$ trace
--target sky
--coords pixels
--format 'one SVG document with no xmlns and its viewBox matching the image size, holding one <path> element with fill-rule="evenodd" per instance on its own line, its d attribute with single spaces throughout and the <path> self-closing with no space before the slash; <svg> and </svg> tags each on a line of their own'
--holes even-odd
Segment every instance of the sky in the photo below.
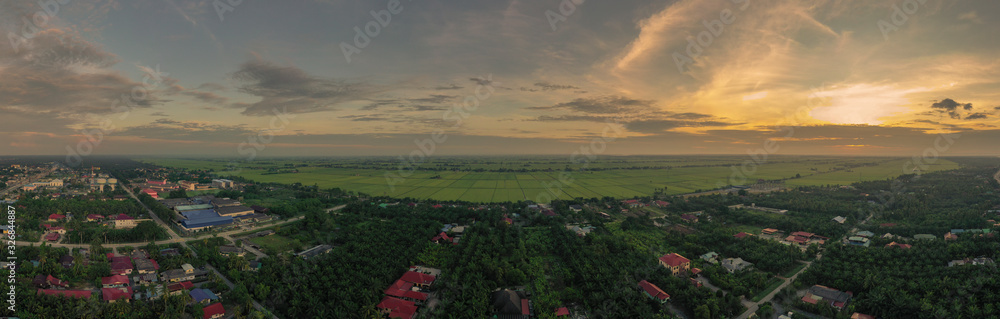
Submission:
<svg viewBox="0 0 1000 319">
<path fill-rule="evenodd" d="M 353 1 L 166 0 L 150 1 L 84 0 L 0 1 L 0 116 L 0 155 L 199 155 L 233 157 L 278 156 L 432 155 L 604 154 L 608 155 L 735 154 L 760 153 L 791 154 L 917 156 L 932 151 L 943 156 L 1000 155 L 1000 2 L 967 0 L 809 1 L 723 0 L 642 1 L 528 0 L 472 1 L 447 0 Z"/>
</svg>

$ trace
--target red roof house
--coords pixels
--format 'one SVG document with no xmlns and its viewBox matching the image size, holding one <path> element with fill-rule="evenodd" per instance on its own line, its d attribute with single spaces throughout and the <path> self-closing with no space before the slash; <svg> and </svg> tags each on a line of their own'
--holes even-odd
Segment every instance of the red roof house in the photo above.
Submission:
<svg viewBox="0 0 1000 319">
<path fill-rule="evenodd" d="M 209 319 L 220 318 L 225 315 L 225 309 L 221 303 L 214 303 L 203 308 L 203 319 Z"/>
<path fill-rule="evenodd" d="M 665 201 L 660 200 L 656 200 L 655 202 L 654 200 L 654 205 L 656 205 L 658 207 L 665 207 L 670 205 L 670 203 Z"/>
<path fill-rule="evenodd" d="M 150 189 L 143 189 L 142 192 L 143 193 L 147 194 L 152 197 L 154 198 L 158 198 L 158 192 L 154 190 Z"/>
<path fill-rule="evenodd" d="M 121 287 L 119 288 L 102 288 L 102 292 L 103 300 L 110 302 L 112 302 L 123 299 L 127 301 L 130 300 L 133 293 L 132 287 Z"/>
<path fill-rule="evenodd" d="M 93 292 L 88 290 L 65 290 L 43 289 L 38 289 L 37 292 L 39 294 L 43 294 L 55 296 L 60 296 L 78 298 L 89 298 Z"/>
<path fill-rule="evenodd" d="M 696 223 L 698 222 L 698 217 L 694 215 L 690 214 L 684 214 L 680 216 L 681 219 L 687 222 L 691 222 Z"/>
<path fill-rule="evenodd" d="M 566 316 L 570 315 L 569 310 L 565 307 L 561 307 L 557 309 L 556 310 L 556 315 L 557 317 L 562 316 Z"/>
<path fill-rule="evenodd" d="M 46 277 L 46 281 L 49 285 L 54 286 L 61 287 L 65 288 L 68 287 L 68 282 L 64 281 L 52 276 L 53 275 L 49 275 Z"/>
<path fill-rule="evenodd" d="M 389 318 L 394 318 L 411 319 L 416 312 L 417 308 L 413 302 L 387 296 L 382 299 L 382 301 L 376 307 L 383 312 L 389 314 Z"/>
<path fill-rule="evenodd" d="M 912 248 L 912 245 L 908 244 L 902 244 L 895 242 L 890 242 L 892 243 L 886 245 L 885 247 L 888 248 L 893 248 L 908 249 Z"/>
<path fill-rule="evenodd" d="M 134 268 L 132 262 L 130 258 L 126 256 L 119 257 L 111 257 L 111 269 L 113 274 L 122 275 L 131 274 Z"/>
<path fill-rule="evenodd" d="M 744 238 L 752 235 L 745 232 L 741 232 L 739 233 L 734 235 L 735 238 Z"/>
<path fill-rule="evenodd" d="M 108 277 L 102 277 L 101 281 L 103 286 L 107 288 L 119 286 L 127 286 L 129 283 L 129 278 L 123 275 L 113 275 Z"/>
<path fill-rule="evenodd" d="M 113 218 L 116 220 L 132 220 L 136 218 L 134 218 L 125 214 L 120 214 L 116 216 Z"/>
<path fill-rule="evenodd" d="M 670 296 L 664 292 L 658 287 L 651 283 L 645 280 L 639 281 L 639 285 L 649 297 L 659 301 L 663 303 L 669 300 Z"/>
<path fill-rule="evenodd" d="M 445 243 L 452 242 L 453 244 L 453 239 L 444 232 L 442 232 L 430 240 L 436 243 L 441 243 L 442 239 Z"/>
<path fill-rule="evenodd" d="M 60 233 L 56 233 L 52 232 L 54 233 L 49 233 L 44 236 L 45 240 L 50 241 L 58 241 L 60 237 Z"/>
<path fill-rule="evenodd" d="M 690 260 L 680 255 L 675 253 L 670 253 L 672 254 L 665 255 L 659 258 L 659 263 L 663 266 L 671 270 L 674 275 L 689 270 L 690 266 Z"/>
<path fill-rule="evenodd" d="M 434 276 L 412 271 L 407 271 L 401 276 L 400 280 L 412 283 L 419 286 L 427 286 L 432 284 L 437 278 Z"/>
<path fill-rule="evenodd" d="M 49 221 L 57 221 L 62 219 L 65 218 L 65 215 L 57 214 L 50 214 L 48 218 Z"/>
</svg>

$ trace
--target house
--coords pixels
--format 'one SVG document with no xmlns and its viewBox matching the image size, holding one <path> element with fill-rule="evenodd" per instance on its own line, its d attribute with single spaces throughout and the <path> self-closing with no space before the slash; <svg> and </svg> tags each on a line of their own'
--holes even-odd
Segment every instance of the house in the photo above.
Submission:
<svg viewBox="0 0 1000 319">
<path fill-rule="evenodd" d="M 831 219 L 835 222 L 842 224 L 846 222 L 846 217 L 840 216 L 838 216 Z"/>
<path fill-rule="evenodd" d="M 848 238 L 848 243 L 851 245 L 869 247 L 870 243 L 869 239 L 864 237 L 858 236 L 853 236 Z"/>
<path fill-rule="evenodd" d="M 269 208 L 267 208 L 257 205 L 253 205 L 249 207 L 252 209 L 253 209 L 255 213 L 260 214 L 265 214 L 269 212 Z"/>
<path fill-rule="evenodd" d="M 636 199 L 632 199 L 630 200 L 626 200 L 622 201 L 623 206 L 626 206 L 631 208 L 647 206 L 645 204 Z"/>
<path fill-rule="evenodd" d="M 194 280 L 194 274 L 186 271 L 182 269 L 172 269 L 174 270 L 169 270 L 161 273 L 160 276 L 162 281 L 171 282 L 178 282 Z"/>
<path fill-rule="evenodd" d="M 235 217 L 249 215 L 254 215 L 254 209 L 244 206 L 235 205 L 237 206 L 223 206 L 215 208 L 215 210 L 220 216 Z"/>
<path fill-rule="evenodd" d="M 190 291 L 189 294 L 194 302 L 199 303 L 207 303 L 219 300 L 219 298 L 216 294 L 209 290 L 200 288 L 195 288 Z"/>
<path fill-rule="evenodd" d="M 312 258 L 321 254 L 324 254 L 330 251 L 333 247 L 329 245 L 320 245 L 313 247 L 302 252 L 295 254 L 298 256 L 302 257 L 303 259 L 307 259 Z"/>
<path fill-rule="evenodd" d="M 203 319 L 211 319 L 222 318 L 225 314 L 225 309 L 221 303 L 214 303 L 203 308 Z"/>
<path fill-rule="evenodd" d="M 643 290 L 646 295 L 652 299 L 657 301 L 661 303 L 666 303 L 671 297 L 658 287 L 655 285 L 645 280 L 639 281 L 639 285 Z"/>
<path fill-rule="evenodd" d="M 745 232 L 741 232 L 739 233 L 734 235 L 734 237 L 740 239 L 745 238 L 749 236 L 751 236 L 753 235 Z"/>
<path fill-rule="evenodd" d="M 57 214 L 50 214 L 48 218 L 48 221 L 51 222 L 56 222 L 61 220 L 65 218 L 66 217 L 65 215 Z"/>
<path fill-rule="evenodd" d="M 882 223 L 881 225 L 880 223 L 880 227 L 894 227 L 898 225 L 895 223 Z"/>
<path fill-rule="evenodd" d="M 868 238 L 874 237 L 875 235 L 873 232 L 869 231 L 860 231 L 855 234 L 858 236 Z"/>
<path fill-rule="evenodd" d="M 134 259 L 135 267 L 139 274 L 155 274 L 160 267 L 156 261 L 151 259 L 144 258 Z"/>
<path fill-rule="evenodd" d="M 781 232 L 777 229 L 770 228 L 766 228 L 762 230 L 761 233 L 767 235 L 773 235 L 779 232 Z"/>
<path fill-rule="evenodd" d="M 585 226 L 581 227 L 578 225 L 566 225 L 565 227 L 569 230 L 573 231 L 574 232 L 579 236 L 585 236 L 591 232 L 595 229 L 593 226 Z"/>
<path fill-rule="evenodd" d="M 568 308 L 564 307 L 559 307 L 561 308 L 557 308 L 555 312 L 556 317 L 565 316 L 570 316 L 570 312 L 569 312 Z"/>
<path fill-rule="evenodd" d="M 411 283 L 415 286 L 420 287 L 427 287 L 433 284 L 437 277 L 430 275 L 413 271 L 407 271 L 401 276 L 400 280 Z"/>
<path fill-rule="evenodd" d="M 128 303 L 131 300 L 133 293 L 132 287 L 120 287 L 118 288 L 102 288 L 102 295 L 104 300 L 110 303 L 115 302 L 119 300 L 123 300 Z"/>
<path fill-rule="evenodd" d="M 892 248 L 909 249 L 913 246 L 909 244 L 901 244 L 894 241 L 889 244 L 885 245 L 885 248 Z"/>
<path fill-rule="evenodd" d="M 437 244 L 446 243 L 450 243 L 455 244 L 452 238 L 448 236 L 445 232 L 441 232 L 441 233 L 432 238 L 431 241 L 437 243 Z"/>
<path fill-rule="evenodd" d="M 853 296 L 852 292 L 842 292 L 835 289 L 820 285 L 815 285 L 809 288 L 809 289 L 801 300 L 804 302 L 812 304 L 826 304 L 838 309 L 843 309 Z"/>
<path fill-rule="evenodd" d="M 672 274 L 676 275 L 680 273 L 688 271 L 690 268 L 690 260 L 676 253 L 670 253 L 672 254 L 665 255 L 659 258 L 659 262 L 662 266 L 671 270 Z"/>
<path fill-rule="evenodd" d="M 693 223 L 697 223 L 698 221 L 698 217 L 692 214 L 684 214 L 679 217 L 686 222 Z"/>
<path fill-rule="evenodd" d="M 193 288 L 193 284 L 189 281 L 183 281 L 185 282 L 180 282 L 168 285 L 167 287 L 169 295 L 174 295 L 182 293 L 185 290 L 189 290 Z"/>
<path fill-rule="evenodd" d="M 68 269 L 71 268 L 74 264 L 74 259 L 72 256 L 68 255 L 63 255 L 59 260 L 59 262 L 63 267 Z"/>
<path fill-rule="evenodd" d="M 68 288 L 68 282 L 59 279 L 50 275 L 37 275 L 33 280 L 34 285 L 39 288 L 48 288 L 53 287 Z"/>
<path fill-rule="evenodd" d="M 220 254 L 225 255 L 236 254 L 234 255 L 241 256 L 245 256 L 246 252 L 243 248 L 230 245 L 223 245 L 218 247 Z"/>
<path fill-rule="evenodd" d="M 662 208 L 669 206 L 670 204 L 669 202 L 661 200 L 657 200 L 653 202 L 653 204 L 654 206 Z"/>
<path fill-rule="evenodd" d="M 726 258 L 721 261 L 721 266 L 725 269 L 731 274 L 744 270 L 750 267 L 752 267 L 752 263 L 747 262 L 740 258 Z"/>
<path fill-rule="evenodd" d="M 408 301 L 388 296 L 385 296 L 376 307 L 383 313 L 388 315 L 389 318 L 393 318 L 412 319 L 418 307 L 412 301 Z"/>
<path fill-rule="evenodd" d="M 917 234 L 913 236 L 914 239 L 921 240 L 927 240 L 936 239 L 936 236 L 929 234 Z"/>
<path fill-rule="evenodd" d="M 870 315 L 858 313 L 856 312 L 851 315 L 850 319 L 875 319 L 875 317 Z"/>
<path fill-rule="evenodd" d="M 142 190 L 141 193 L 147 194 L 148 195 L 155 199 L 158 199 L 158 192 L 152 189 L 147 188 Z"/>
<path fill-rule="evenodd" d="M 262 264 L 260 261 L 256 260 L 253 260 L 249 262 L 249 270 L 253 271 L 257 271 L 261 269 L 262 268 Z"/>
<path fill-rule="evenodd" d="M 87 220 L 92 222 L 95 221 L 99 221 L 104 219 L 104 217 L 103 215 L 95 214 L 88 214 L 86 218 Z"/>
<path fill-rule="evenodd" d="M 428 294 L 413 289 L 415 284 L 399 279 L 387 288 L 384 293 L 389 296 L 399 298 L 410 302 L 421 303 L 425 302 L 428 298 Z"/>
<path fill-rule="evenodd" d="M 45 235 L 44 238 L 47 242 L 48 241 L 54 242 L 59 240 L 61 234 L 53 232 Z"/>
<path fill-rule="evenodd" d="M 957 240 L 958 238 L 958 236 L 952 232 L 949 232 L 944 235 L 944 239 L 947 240 Z"/>
<path fill-rule="evenodd" d="M 120 256 L 122 257 L 111 257 L 111 269 L 112 274 L 123 275 L 131 274 L 133 271 L 133 265 L 131 259 L 128 257 Z"/>
<path fill-rule="evenodd" d="M 53 226 L 49 224 L 42 224 L 42 226 L 48 230 L 48 231 L 60 234 L 65 234 L 66 230 L 64 227 L 58 226 Z"/>
<path fill-rule="evenodd" d="M 210 199 L 210 204 L 217 208 L 234 206 L 238 206 L 242 204 L 239 201 L 228 198 L 216 198 L 211 200 Z"/>
<path fill-rule="evenodd" d="M 700 256 L 700 258 L 706 261 L 714 264 L 718 263 L 719 254 L 715 252 L 710 252 Z"/>
<path fill-rule="evenodd" d="M 569 209 L 574 212 L 578 212 L 582 211 L 583 207 L 580 205 L 569 205 Z"/>
<path fill-rule="evenodd" d="M 994 264 L 994 260 L 984 257 L 980 257 L 978 258 L 968 258 L 957 260 L 950 261 L 948 265 L 950 267 L 968 265 L 978 266 L 979 265 L 990 265 Z"/>
<path fill-rule="evenodd" d="M 530 310 L 530 301 L 523 292 L 506 289 L 498 289 L 492 293 L 492 310 L 496 318 L 500 319 L 515 318 L 529 318 L 531 313 Z"/>
<path fill-rule="evenodd" d="M 513 224 L 513 220 L 510 218 L 505 214 L 501 220 L 503 222 L 509 225 Z"/>
<path fill-rule="evenodd" d="M 131 285 L 127 276 L 121 275 L 113 275 L 108 277 L 102 277 L 101 281 L 103 288 L 117 288 Z"/>
<path fill-rule="evenodd" d="M 157 277 L 155 273 L 144 273 L 146 274 L 141 274 L 133 277 L 133 281 L 138 285 L 148 284 L 152 284 L 158 282 Z"/>
<path fill-rule="evenodd" d="M 93 291 L 87 290 L 64 290 L 42 289 L 38 289 L 37 292 L 39 294 L 44 294 L 48 295 L 57 296 L 70 297 L 80 299 L 84 299 L 88 298 L 92 295 Z"/>
</svg>

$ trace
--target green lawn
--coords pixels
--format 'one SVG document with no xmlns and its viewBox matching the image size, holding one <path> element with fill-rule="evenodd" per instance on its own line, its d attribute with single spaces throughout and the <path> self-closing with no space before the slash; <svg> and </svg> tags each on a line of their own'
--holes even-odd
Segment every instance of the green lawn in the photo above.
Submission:
<svg viewBox="0 0 1000 319">
<path fill-rule="evenodd" d="M 277 235 L 269 235 L 269 236 L 253 238 L 249 240 L 259 246 L 264 250 L 264 252 L 271 255 L 278 254 L 285 251 L 294 250 L 295 244 L 293 240 L 283 236 Z"/>
<path fill-rule="evenodd" d="M 901 175 L 908 158 L 773 157 L 745 176 L 733 176 L 733 167 L 748 161 L 750 157 L 730 156 L 726 157 L 613 157 L 605 161 L 595 161 L 589 168 L 612 168 L 607 170 L 561 172 L 566 168 L 580 167 L 560 158 L 543 160 L 528 158 L 491 158 L 481 159 L 443 158 L 425 165 L 452 165 L 463 169 L 532 168 L 547 168 L 553 171 L 514 172 L 476 172 L 459 170 L 417 171 L 390 184 L 385 174 L 396 174 L 398 164 L 388 159 L 377 161 L 364 159 L 262 160 L 240 164 L 238 175 L 258 182 L 298 183 L 329 188 L 335 187 L 380 196 L 407 197 L 425 199 L 495 202 L 560 198 L 613 196 L 621 199 L 652 194 L 654 189 L 666 187 L 669 194 L 684 194 L 745 181 L 752 183 L 759 179 L 786 179 L 787 186 L 843 185 L 865 180 L 880 180 Z M 138 160 L 159 165 L 190 169 L 214 169 L 221 175 L 233 174 L 224 170 L 227 160 L 209 160 L 144 158 Z M 956 169 L 956 163 L 942 159 L 930 166 L 931 171 Z M 285 169 L 291 163 L 300 173 L 267 174 L 268 169 Z"/>
<path fill-rule="evenodd" d="M 776 278 L 772 278 L 768 281 L 768 285 L 760 292 L 753 297 L 750 301 L 758 302 L 780 286 L 784 281 L 780 279 Z"/>
</svg>

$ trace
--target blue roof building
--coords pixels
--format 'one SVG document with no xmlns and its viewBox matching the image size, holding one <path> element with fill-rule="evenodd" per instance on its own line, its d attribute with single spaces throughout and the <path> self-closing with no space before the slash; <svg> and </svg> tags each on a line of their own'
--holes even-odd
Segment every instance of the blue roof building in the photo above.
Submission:
<svg viewBox="0 0 1000 319">
<path fill-rule="evenodd" d="M 189 293 L 192 298 L 194 302 L 209 302 L 214 301 L 219 299 L 219 297 L 211 291 L 207 289 L 197 288 L 190 291 Z"/>
</svg>

